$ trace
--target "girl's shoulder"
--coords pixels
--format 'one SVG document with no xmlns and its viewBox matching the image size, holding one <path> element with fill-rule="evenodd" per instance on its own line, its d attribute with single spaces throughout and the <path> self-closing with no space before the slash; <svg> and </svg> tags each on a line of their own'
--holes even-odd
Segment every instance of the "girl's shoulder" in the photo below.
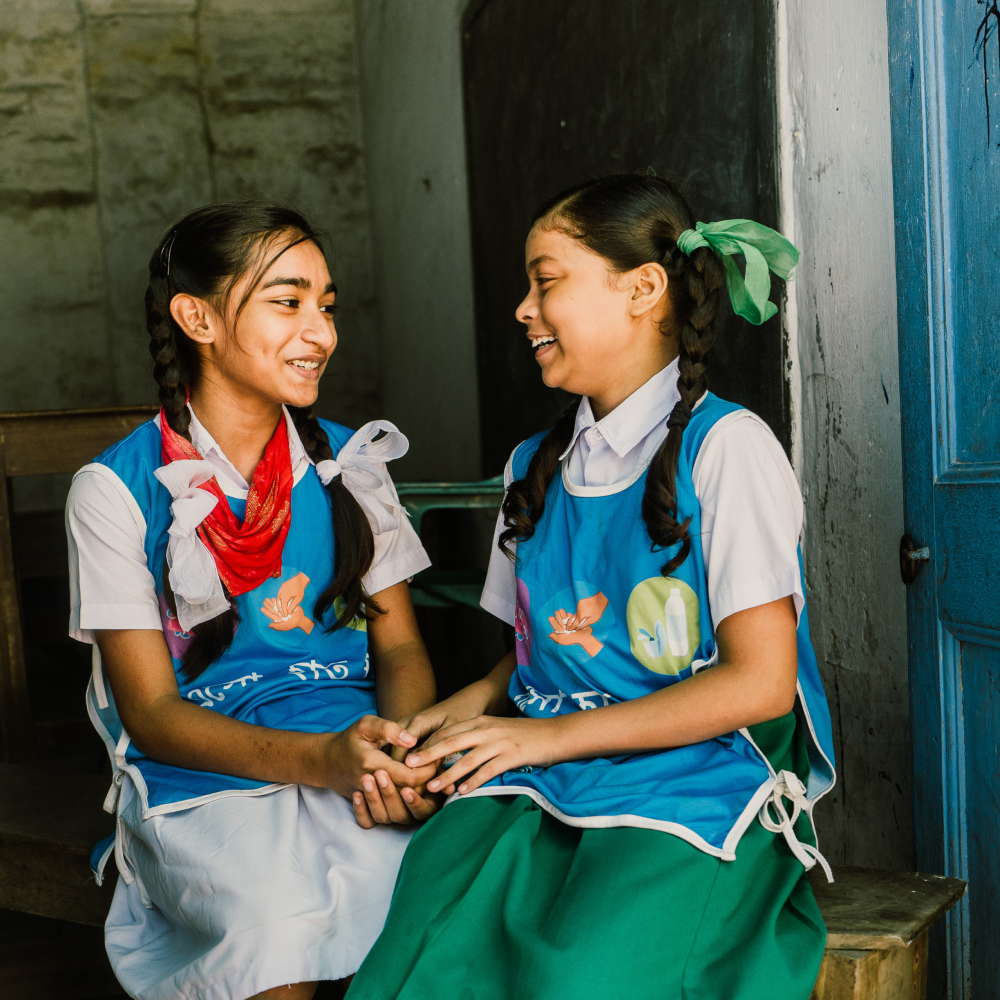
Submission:
<svg viewBox="0 0 1000 1000">
<path fill-rule="evenodd" d="M 128 435 L 116 442 L 92 460 L 92 464 L 99 464 L 111 467 L 134 462 L 138 459 L 152 458 L 156 465 L 160 465 L 161 438 L 158 424 L 155 417 L 140 425 Z"/>
<path fill-rule="evenodd" d="M 512 453 L 508 465 L 510 472 L 510 482 L 516 481 L 524 478 L 527 472 L 528 466 L 548 432 L 548 430 L 543 430 L 530 437 L 517 446 Z"/>
</svg>

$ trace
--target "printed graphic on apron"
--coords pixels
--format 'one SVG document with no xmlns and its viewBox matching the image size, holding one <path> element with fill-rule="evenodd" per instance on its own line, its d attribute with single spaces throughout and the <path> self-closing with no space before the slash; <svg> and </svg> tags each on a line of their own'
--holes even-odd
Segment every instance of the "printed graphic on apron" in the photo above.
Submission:
<svg viewBox="0 0 1000 1000">
<path fill-rule="evenodd" d="M 548 639 L 570 651 L 579 651 L 572 657 L 580 663 L 598 655 L 604 647 L 604 643 L 615 622 L 615 616 L 609 605 L 607 598 L 598 587 L 585 581 L 574 581 L 573 590 L 567 589 L 560 592 L 545 605 L 538 619 L 547 620 L 551 629 Z"/>
<path fill-rule="evenodd" d="M 182 659 L 193 637 L 192 633 L 185 632 L 181 629 L 176 615 L 168 606 L 165 594 L 161 592 L 158 596 L 161 624 L 170 655 L 176 659 Z"/>
<path fill-rule="evenodd" d="M 367 632 L 367 620 L 361 616 L 357 616 L 347 623 L 347 627 L 356 631 Z M 334 600 L 333 607 L 333 613 L 338 619 L 342 613 L 345 607 L 345 602 L 341 596 L 337 596 Z"/>
<path fill-rule="evenodd" d="M 517 663 L 522 666 L 530 666 L 531 660 L 531 646 L 532 634 L 530 622 L 530 595 L 527 587 L 519 577 L 516 581 L 516 602 L 514 628 L 515 632 L 515 647 Z"/>
<path fill-rule="evenodd" d="M 632 591 L 627 608 L 627 621 L 632 653 L 641 664 L 652 672 L 668 675 L 677 675 L 691 664 L 700 641 L 699 614 L 699 602 L 696 593 L 683 581 L 675 578 L 653 577 L 639 583 Z"/>
<path fill-rule="evenodd" d="M 283 579 L 275 596 L 263 599 L 262 613 L 270 619 L 269 628 L 279 631 L 289 631 L 298 627 L 308 634 L 313 630 L 314 622 L 306 616 L 301 605 L 309 579 L 304 573 L 299 572 L 289 579 Z"/>
</svg>

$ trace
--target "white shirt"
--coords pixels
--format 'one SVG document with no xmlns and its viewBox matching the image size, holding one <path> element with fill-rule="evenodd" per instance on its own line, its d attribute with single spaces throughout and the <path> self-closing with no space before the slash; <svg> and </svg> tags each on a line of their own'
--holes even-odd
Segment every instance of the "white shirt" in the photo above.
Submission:
<svg viewBox="0 0 1000 1000">
<path fill-rule="evenodd" d="M 93 643 L 95 629 L 162 629 L 154 577 L 149 569 L 144 548 L 146 525 L 139 507 L 120 478 L 110 468 L 92 463 L 75 474 L 66 505 L 71 601 L 70 636 L 84 642 Z M 398 528 L 375 535 L 374 561 L 363 582 L 367 592 L 374 595 L 430 566 L 430 561 L 407 517 L 399 515 Z M 250 486 L 191 410 L 190 434 L 193 446 L 212 466 L 220 487 L 226 496 L 245 501 Z M 299 482 L 311 463 L 288 412 L 284 409 L 294 484 Z"/>
<path fill-rule="evenodd" d="M 791 595 L 798 614 L 804 605 L 797 551 L 803 520 L 803 505 L 797 481 L 783 449 L 768 426 L 750 411 L 741 411 L 715 426 L 701 447 L 694 470 L 694 486 L 701 510 L 702 543 L 713 626 L 734 613 Z M 578 409 L 572 441 L 563 455 L 572 491 L 581 495 L 614 492 L 642 473 L 666 436 L 665 420 L 679 398 L 676 361 L 652 377 L 603 419 L 595 420 L 588 397 L 583 398 Z M 516 600 L 515 566 L 495 545 L 504 527 L 501 514 L 497 521 L 489 569 L 481 601 L 482 607 L 512 626 Z M 505 489 L 512 482 L 512 455 L 505 470 Z"/>
</svg>

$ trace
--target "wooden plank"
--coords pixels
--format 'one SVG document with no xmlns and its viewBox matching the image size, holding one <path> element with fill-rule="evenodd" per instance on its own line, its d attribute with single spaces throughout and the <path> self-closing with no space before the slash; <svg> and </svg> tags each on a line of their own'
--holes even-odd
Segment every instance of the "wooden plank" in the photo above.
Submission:
<svg viewBox="0 0 1000 1000">
<path fill-rule="evenodd" d="M 810 873 L 809 878 L 828 931 L 828 949 L 869 951 L 906 948 L 959 900 L 966 892 L 966 882 L 942 876 L 849 867 L 834 867 L 835 882 L 829 885 L 818 867 Z"/>
<path fill-rule="evenodd" d="M 2 473 L 4 450 L 0 442 L 0 727 L 2 731 L 5 760 L 9 763 L 30 764 L 35 761 L 35 749 L 25 669 L 18 588 L 14 560 L 11 526 L 8 480 Z"/>
<path fill-rule="evenodd" d="M 102 809 L 111 779 L 102 775 L 69 772 L 10 765 L 0 765 L 0 840 L 6 843 L 29 842 L 87 857 L 93 845 L 114 830 L 114 819 Z"/>
<path fill-rule="evenodd" d="M 103 930 L 9 911 L 0 911 L 0 981 L 4 1000 L 87 1000 L 125 995 L 114 976 L 105 950 Z"/>
<path fill-rule="evenodd" d="M 811 1000 L 924 1000 L 926 993 L 927 932 L 924 932 L 910 947 L 879 950 L 844 950 L 828 949 L 824 956 L 817 982 L 811 995 Z"/>
<path fill-rule="evenodd" d="M 97 886 L 89 867 L 89 855 L 96 843 L 114 831 L 114 819 L 101 809 L 110 779 L 99 775 L 66 773 L 0 764 L 0 907 L 97 926 L 104 923 L 116 879 L 111 876 L 102 888 Z"/>
<path fill-rule="evenodd" d="M 111 877 L 99 888 L 85 856 L 26 842 L 12 843 L 5 838 L 0 838 L 0 905 L 22 912 L 98 927 L 104 926 L 117 880 L 117 872 L 112 865 Z"/>
<path fill-rule="evenodd" d="M 0 413 L 0 453 L 3 457 L 4 472 L 8 477 L 74 472 L 112 444 L 131 433 L 134 429 L 155 416 L 159 409 L 154 406 L 133 406 L 90 410 L 44 411 L 17 413 Z"/>
</svg>

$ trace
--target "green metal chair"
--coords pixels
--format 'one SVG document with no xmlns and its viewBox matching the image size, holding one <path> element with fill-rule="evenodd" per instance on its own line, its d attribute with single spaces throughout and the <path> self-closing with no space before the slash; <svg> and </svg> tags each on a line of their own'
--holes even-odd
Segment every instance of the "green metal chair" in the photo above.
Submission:
<svg viewBox="0 0 1000 1000">
<path fill-rule="evenodd" d="M 422 518 L 429 511 L 439 509 L 487 509 L 498 510 L 504 494 L 503 475 L 477 482 L 447 483 L 400 482 L 395 484 L 399 496 L 411 517 L 411 524 L 422 538 Z M 440 570 L 432 567 L 416 575 L 410 585 L 414 605 L 434 607 L 449 607 L 464 606 L 481 610 L 479 602 L 486 574 L 477 570 Z"/>
</svg>

